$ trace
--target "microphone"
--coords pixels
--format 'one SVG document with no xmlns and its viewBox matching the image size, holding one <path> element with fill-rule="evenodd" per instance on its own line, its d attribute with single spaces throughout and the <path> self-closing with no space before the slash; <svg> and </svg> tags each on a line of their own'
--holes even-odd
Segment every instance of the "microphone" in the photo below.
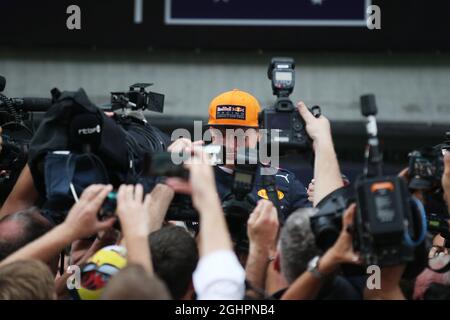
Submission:
<svg viewBox="0 0 450 320">
<path fill-rule="evenodd" d="M 35 98 L 29 97 L 31 98 L 12 98 L 10 99 L 14 107 L 30 112 L 45 112 L 50 108 L 52 104 L 52 100 L 48 98 Z M 0 107 L 5 106 L 6 106 L 5 102 L 0 100 Z"/>
<path fill-rule="evenodd" d="M 364 173 L 367 177 L 369 173 L 369 169 L 368 167 L 369 163 L 375 166 L 377 175 L 380 176 L 382 175 L 382 156 L 379 148 L 379 144 L 377 128 L 376 115 L 378 111 L 374 94 L 367 94 L 360 97 L 361 111 L 362 115 L 366 117 L 367 121 L 366 124 L 366 129 L 368 136 L 368 144 L 365 153 L 365 164 Z"/>
<path fill-rule="evenodd" d="M 4 92 L 2 91 L 4 90 L 6 85 L 6 81 L 5 77 L 1 76 L 0 77 L 0 92 Z"/>
<path fill-rule="evenodd" d="M 82 113 L 74 116 L 69 126 L 69 143 L 74 147 L 78 149 L 80 148 L 83 149 L 88 148 L 88 150 L 92 149 L 96 149 L 100 146 L 101 140 L 102 127 L 103 127 L 101 119 L 94 114 Z"/>
</svg>

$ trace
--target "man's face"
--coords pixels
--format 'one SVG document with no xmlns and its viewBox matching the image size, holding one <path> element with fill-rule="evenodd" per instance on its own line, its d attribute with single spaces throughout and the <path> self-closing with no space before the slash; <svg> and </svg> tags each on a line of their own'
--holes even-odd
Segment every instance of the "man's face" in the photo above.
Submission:
<svg viewBox="0 0 450 320">
<path fill-rule="evenodd" d="M 257 128 L 241 127 L 231 127 L 210 127 L 210 130 L 213 144 L 220 145 L 224 146 L 226 153 L 226 164 L 231 166 L 236 158 L 237 150 L 240 148 L 245 148 L 256 149 L 259 138 L 259 132 Z"/>
</svg>

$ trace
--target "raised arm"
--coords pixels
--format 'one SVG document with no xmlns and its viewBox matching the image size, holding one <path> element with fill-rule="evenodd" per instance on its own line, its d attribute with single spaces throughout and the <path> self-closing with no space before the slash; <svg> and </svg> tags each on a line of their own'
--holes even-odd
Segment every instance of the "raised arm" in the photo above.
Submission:
<svg viewBox="0 0 450 320">
<path fill-rule="evenodd" d="M 5 264 L 24 259 L 35 259 L 47 262 L 60 253 L 64 248 L 75 240 L 88 237 L 100 231 L 110 228 L 114 223 L 114 217 L 104 221 L 98 221 L 97 214 L 99 209 L 108 193 L 112 190 L 112 186 L 96 185 L 92 185 L 85 190 L 77 203 L 72 207 L 65 221 L 51 230 L 46 234 L 27 245 L 9 256 L 0 263 L 0 266 Z"/>
<path fill-rule="evenodd" d="M 150 218 L 148 213 L 150 208 L 151 198 L 150 194 L 146 195 L 145 200 L 143 197 L 143 186 L 139 184 L 137 185 L 121 185 L 118 191 L 117 198 L 117 214 L 119 218 L 123 235 L 127 250 L 127 262 L 141 265 L 148 273 L 153 274 L 153 266 L 151 260 L 151 255 L 150 248 L 148 244 L 148 236 L 150 232 Z"/>
<path fill-rule="evenodd" d="M 249 252 L 246 267 L 246 275 L 247 281 L 251 284 L 253 288 L 264 290 L 267 271 L 270 261 L 274 258 L 276 251 L 276 242 L 279 226 L 277 212 L 272 202 L 265 200 L 260 200 L 248 219 L 247 226 L 247 232 L 249 239 Z M 263 298 L 255 290 L 250 290 L 246 295 L 258 298 Z"/>
<path fill-rule="evenodd" d="M 299 112 L 306 124 L 306 130 L 313 141 L 313 145 L 315 154 L 314 173 L 314 207 L 326 196 L 330 193 L 343 186 L 343 183 L 336 154 L 334 149 L 329 120 L 322 115 L 320 117 L 316 118 L 311 114 L 303 102 L 299 102 L 297 106 Z"/>
<path fill-rule="evenodd" d="M 0 211 L 0 218 L 9 214 L 15 213 L 28 208 L 34 205 L 37 200 L 39 195 L 35 187 L 28 163 L 23 169 L 11 192 L 6 200 L 3 205 Z"/>
<path fill-rule="evenodd" d="M 289 288 L 282 297 L 282 300 L 305 300 L 314 299 L 317 295 L 323 284 L 323 279 L 336 271 L 342 263 L 360 263 L 358 255 L 353 251 L 351 234 L 347 231 L 349 226 L 353 223 L 356 207 L 353 203 L 346 211 L 343 216 L 343 226 L 339 237 L 335 243 L 319 260 L 317 267 L 316 273 L 309 271 L 304 272 Z"/>
<path fill-rule="evenodd" d="M 232 244 L 217 192 L 212 168 L 207 162 L 207 156 L 195 148 L 187 151 L 193 153 L 190 163 L 186 165 L 190 172 L 189 182 L 171 177 L 165 182 L 176 191 L 192 194 L 193 205 L 199 213 L 200 217 L 199 249 L 200 259 L 193 277 L 194 286 L 199 300 L 208 299 L 242 299 L 244 295 L 245 273 L 232 249 Z"/>
</svg>

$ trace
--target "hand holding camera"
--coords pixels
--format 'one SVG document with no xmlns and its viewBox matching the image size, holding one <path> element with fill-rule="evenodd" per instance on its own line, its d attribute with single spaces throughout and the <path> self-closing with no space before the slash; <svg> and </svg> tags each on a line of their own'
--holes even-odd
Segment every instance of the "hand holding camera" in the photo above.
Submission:
<svg viewBox="0 0 450 320">
<path fill-rule="evenodd" d="M 124 236 L 131 235 L 147 237 L 149 233 L 149 210 L 151 198 L 149 194 L 144 197 L 142 185 L 138 184 L 139 185 L 121 185 L 117 194 L 117 207 L 116 212 L 121 224 L 121 228 Z"/>
<path fill-rule="evenodd" d="M 306 131 L 313 141 L 314 148 L 319 143 L 328 142 L 332 142 L 331 134 L 331 130 L 330 123 L 328 119 L 321 115 L 317 117 L 307 108 L 304 102 L 300 101 L 297 105 L 298 111 L 305 122 L 306 127 Z"/>
<path fill-rule="evenodd" d="M 187 194 L 191 194 L 194 207 L 198 208 L 209 202 L 220 203 L 218 198 L 214 176 L 212 168 L 208 163 L 207 158 L 208 156 L 198 147 L 186 148 L 186 152 L 191 154 L 191 158 L 184 163 L 184 167 L 189 170 L 189 181 L 178 177 L 171 177 L 166 180 L 166 184 L 170 186 L 175 192 Z"/>
<path fill-rule="evenodd" d="M 109 218 L 103 221 L 98 220 L 97 214 L 105 199 L 108 194 L 112 190 L 112 186 L 96 185 L 91 185 L 83 192 L 78 202 L 71 208 L 63 225 L 67 230 L 68 234 L 75 240 L 89 237 L 100 231 L 106 230 L 112 227 L 115 221 L 115 218 Z"/>
<path fill-rule="evenodd" d="M 352 226 L 356 212 L 356 204 L 352 204 L 351 206 L 347 208 L 347 209 L 342 217 L 342 228 L 340 234 L 338 238 L 334 244 L 323 256 L 320 261 L 319 267 L 319 271 L 323 274 L 331 274 L 338 268 L 340 264 L 347 263 L 359 264 L 361 262 L 360 258 L 358 254 L 354 252 L 352 236 L 350 232 L 350 227 Z"/>
<path fill-rule="evenodd" d="M 276 245 L 276 241 L 279 225 L 278 217 L 276 209 L 271 201 L 265 200 L 260 200 L 252 213 L 251 213 L 247 222 L 247 231 L 250 242 L 250 247 L 263 251 L 265 254 L 269 255 L 271 250 L 275 250 Z"/>
</svg>

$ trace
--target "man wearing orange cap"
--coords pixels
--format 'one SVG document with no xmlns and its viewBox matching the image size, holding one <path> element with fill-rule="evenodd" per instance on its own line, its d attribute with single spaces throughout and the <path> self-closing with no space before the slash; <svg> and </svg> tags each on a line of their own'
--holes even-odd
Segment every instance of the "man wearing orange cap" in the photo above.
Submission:
<svg viewBox="0 0 450 320">
<path fill-rule="evenodd" d="M 259 103 L 256 98 L 246 92 L 235 89 L 234 90 L 220 94 L 211 101 L 209 108 L 209 118 L 208 125 L 211 130 L 212 143 L 224 146 L 226 154 L 226 160 L 224 165 L 215 167 L 216 182 L 219 195 L 222 200 L 230 193 L 233 181 L 233 176 L 234 162 L 238 148 L 248 148 L 253 149 L 257 148 L 260 137 L 258 116 L 261 110 Z M 274 168 L 276 187 L 278 191 L 279 205 L 282 218 L 286 218 L 293 211 L 298 208 L 307 207 L 311 207 L 304 185 L 297 179 L 293 173 L 281 168 Z M 257 170 L 253 189 L 251 195 L 255 202 L 262 198 L 269 199 L 263 183 L 260 170 Z M 245 133 L 242 140 L 238 133 L 232 134 L 236 129 L 241 129 Z"/>
</svg>

